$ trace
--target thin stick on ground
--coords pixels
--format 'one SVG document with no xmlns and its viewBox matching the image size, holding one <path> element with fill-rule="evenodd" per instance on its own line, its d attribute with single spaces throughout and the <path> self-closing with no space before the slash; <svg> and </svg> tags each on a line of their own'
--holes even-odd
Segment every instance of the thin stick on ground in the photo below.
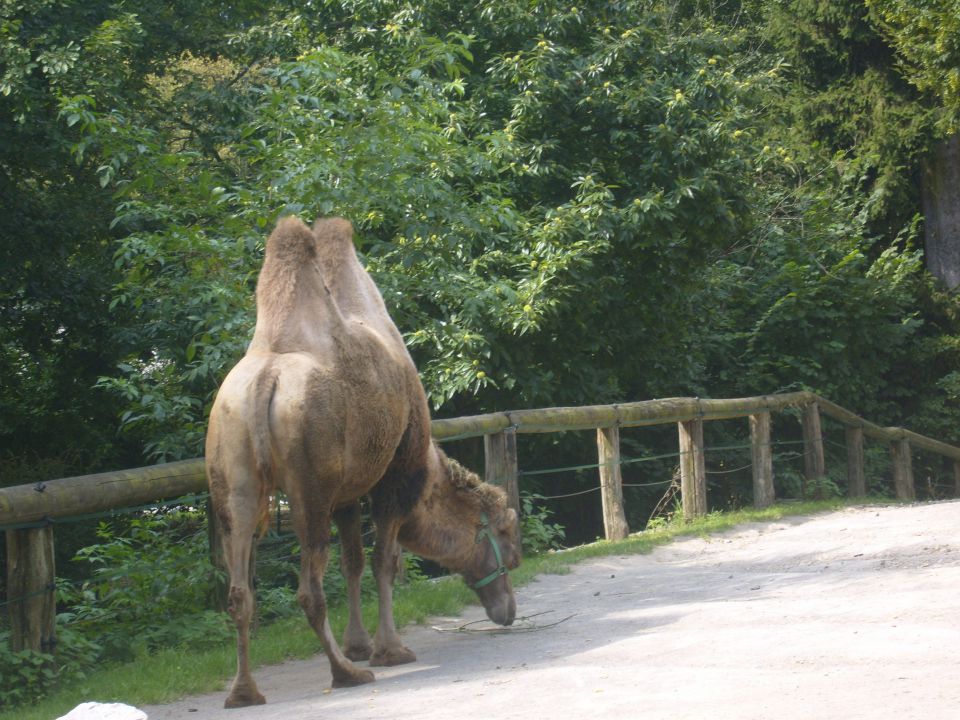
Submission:
<svg viewBox="0 0 960 720">
<path fill-rule="evenodd" d="M 517 618 L 513 625 L 507 627 L 490 625 L 486 619 L 468 622 L 455 627 L 431 626 L 435 631 L 445 633 L 506 634 L 533 632 L 552 628 L 573 618 L 577 614 L 573 614 L 551 623 L 540 625 L 533 623 L 532 619 L 554 611 L 545 611 L 528 616 Z M 473 627 L 487 622 L 489 626 L 479 627 Z"/>
</svg>

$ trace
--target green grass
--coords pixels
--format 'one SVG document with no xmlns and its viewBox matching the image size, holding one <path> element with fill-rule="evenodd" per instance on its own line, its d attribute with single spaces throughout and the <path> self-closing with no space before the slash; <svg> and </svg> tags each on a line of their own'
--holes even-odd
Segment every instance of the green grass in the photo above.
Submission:
<svg viewBox="0 0 960 720">
<path fill-rule="evenodd" d="M 226 681 L 235 672 L 235 649 L 232 642 L 220 648 L 195 652 L 188 647 L 166 650 L 141 657 L 130 663 L 108 667 L 91 674 L 84 680 L 62 688 L 32 707 L 0 711 L 0 720 L 50 720 L 64 714 L 83 701 L 122 702 L 136 706 L 165 703 L 187 695 L 223 690 Z M 600 541 L 559 552 L 547 553 L 528 558 L 511 575 L 515 585 L 523 585 L 539 575 L 567 572 L 570 565 L 601 556 L 646 553 L 676 538 L 693 535 L 706 536 L 749 522 L 777 520 L 783 517 L 835 510 L 850 503 L 840 500 L 779 504 L 764 510 L 744 510 L 713 514 L 692 523 L 677 523 L 636 534 L 617 542 Z M 475 601 L 475 595 L 461 582 L 413 582 L 395 590 L 395 619 L 398 627 L 411 623 L 421 623 L 432 616 L 457 614 L 463 607 Z M 299 614 L 262 628 L 252 641 L 251 660 L 255 667 L 309 657 L 321 651 L 319 641 Z M 336 607 L 331 609 L 331 622 L 338 638 L 346 619 L 346 608 Z M 368 602 L 364 609 L 365 624 L 371 629 L 376 623 L 375 602 Z"/>
</svg>

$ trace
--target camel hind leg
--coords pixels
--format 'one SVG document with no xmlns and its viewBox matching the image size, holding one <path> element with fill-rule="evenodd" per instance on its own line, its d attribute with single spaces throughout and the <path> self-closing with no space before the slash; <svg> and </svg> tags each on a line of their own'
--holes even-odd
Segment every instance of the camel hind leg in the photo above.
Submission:
<svg viewBox="0 0 960 720">
<path fill-rule="evenodd" d="M 228 611 L 234 621 L 237 631 L 237 673 L 224 706 L 228 708 L 233 708 L 264 704 L 266 699 L 259 691 L 250 671 L 249 658 L 250 628 L 255 612 L 255 597 L 251 588 L 250 563 L 257 520 L 257 503 L 244 502 L 235 496 L 219 497 L 215 494 L 213 500 L 221 527 L 224 556 L 230 578 L 228 601 Z"/>
</svg>

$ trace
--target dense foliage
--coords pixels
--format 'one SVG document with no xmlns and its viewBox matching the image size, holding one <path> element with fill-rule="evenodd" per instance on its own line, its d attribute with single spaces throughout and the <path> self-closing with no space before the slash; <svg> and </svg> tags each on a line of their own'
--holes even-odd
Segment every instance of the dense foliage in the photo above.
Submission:
<svg viewBox="0 0 960 720">
<path fill-rule="evenodd" d="M 831 5 L 805 0 L 735 3 L 665 2 L 537 3 L 483 3 L 455 10 L 442 3 L 240 3 L 227 10 L 168 3 L 159 14 L 141 12 L 137 4 L 46 2 L 41 13 L 18 3 L 4 3 L 2 121 L 16 143 L 6 144 L 2 163 L 13 207 L 30 216 L 4 218 L 39 240 L 5 248 L 18 271 L 6 278 L 3 360 L 16 383 L 4 386 L 4 418 L 39 419 L 4 431 L 8 442 L 38 450 L 41 423 L 58 414 L 83 432 L 68 447 L 92 467 L 124 447 L 110 436 L 111 415 L 150 461 L 199 455 L 210 400 L 219 380 L 245 348 L 254 317 L 251 296 L 264 236 L 281 213 L 352 217 L 359 246 L 412 350 L 435 407 L 446 415 L 508 407 L 612 401 L 675 394 L 725 395 L 807 386 L 891 422 L 914 384 L 897 380 L 922 336 L 929 347 L 951 331 L 951 311 L 923 278 L 918 231 L 918 164 L 937 137 L 937 104 L 913 90 L 920 68 L 947 74 L 950 58 L 929 53 L 945 36 L 927 37 L 933 11 L 913 16 L 897 3 Z M 918 404 L 942 401 L 935 370 Z"/>
<path fill-rule="evenodd" d="M 552 405 L 604 403 L 676 395 L 732 397 L 808 387 L 879 423 L 902 424 L 949 442 L 960 442 L 960 305 L 924 268 L 921 172 L 932 148 L 957 131 L 960 11 L 955 0 L 824 2 L 817 0 L 603 0 L 581 3 L 482 0 L 472 5 L 396 0 L 247 0 L 231 3 L 124 0 L 0 0 L 0 263 L 0 484 L 200 455 L 209 405 L 220 380 L 245 349 L 254 321 L 252 294 L 266 236 L 279 216 L 342 214 L 355 222 L 357 244 L 415 358 L 436 413 L 446 415 Z M 131 556 L 155 541 L 171 590 L 195 559 L 146 519 L 121 538 L 102 527 L 101 548 L 86 551 L 87 586 L 63 597 L 76 622 L 104 626 L 97 652 L 122 656 L 120 628 L 136 626 L 145 646 L 184 641 L 149 623 L 180 606 L 202 604 L 203 580 L 140 619 L 137 578 L 152 582 Z M 574 469 L 561 477 L 525 476 L 527 539 L 541 550 L 555 544 L 562 524 L 573 540 L 595 535 L 598 509 L 577 500 L 545 500 L 594 482 L 592 473 Z M 631 526 L 641 526 L 663 493 L 675 460 L 626 467 Z M 593 455 L 593 439 L 568 436 L 524 440 L 522 464 L 528 467 L 576 466 Z M 623 438 L 629 453 L 656 458 L 676 444 L 674 435 L 652 431 Z M 712 484 L 711 503 L 735 504 L 749 497 L 749 476 L 732 474 Z M 13 662 L 24 687 L 42 686 L 43 660 L 26 656 Z M 713 428 L 708 440 L 717 447 L 742 444 L 742 431 Z M 784 467 L 779 491 L 799 492 L 798 474 Z M 934 496 L 942 467 L 922 468 Z M 279 609 L 290 597 L 281 580 L 273 584 Z M 216 616 L 196 620 L 216 637 Z M 129 582 L 114 584 L 116 567 L 127 567 Z M 829 477 L 823 487 L 840 491 L 843 477 Z M 74 546 L 91 544 L 92 525 Z M 717 472 L 737 461 L 713 459 Z"/>
<path fill-rule="evenodd" d="M 489 7 L 467 29 L 488 34 L 485 66 L 474 59 L 470 35 L 448 34 L 443 39 L 424 33 L 421 18 L 400 8 L 364 40 L 347 33 L 290 61 L 248 68 L 221 56 L 216 61 L 186 56 L 143 88 L 135 116 L 105 110 L 88 94 L 63 98 L 63 120 L 82 132 L 75 152 L 98 155 L 100 182 L 116 189 L 119 204 L 113 227 L 125 230 L 115 257 L 121 275 L 112 304 L 136 317 L 136 349 L 121 366 L 122 373 L 101 382 L 127 404 L 123 425 L 141 432 L 156 459 L 197 455 L 203 434 L 204 412 L 217 381 L 244 347 L 252 321 L 250 294 L 264 232 L 286 211 L 313 217 L 336 212 L 355 219 L 360 247 L 416 357 L 429 393 L 438 407 L 473 409 L 493 402 L 524 406 L 641 396 L 695 382 L 696 371 L 686 366 L 683 350 L 694 325 L 688 300 L 711 254 L 737 233 L 748 212 L 751 103 L 767 75 L 737 65 L 719 31 L 679 37 L 660 32 L 665 19 L 638 6 L 609 25 L 604 12 L 534 19 L 534 26 L 517 28 Z M 311 36 L 298 15 L 271 27 L 290 41 Z M 648 369 L 668 357 L 677 360 L 657 374 Z M 171 122 L 170 107 L 190 116 Z M 569 333 L 571 327 L 591 327 L 592 333 Z"/>
<path fill-rule="evenodd" d="M 949 132 L 956 132 L 956 122 L 960 108 L 960 7 L 955 0 L 928 0 L 920 3 L 907 0 L 867 0 L 867 6 L 873 10 L 880 29 L 898 53 L 899 66 L 905 77 L 919 89 L 930 93 L 941 101 L 949 123 Z"/>
</svg>

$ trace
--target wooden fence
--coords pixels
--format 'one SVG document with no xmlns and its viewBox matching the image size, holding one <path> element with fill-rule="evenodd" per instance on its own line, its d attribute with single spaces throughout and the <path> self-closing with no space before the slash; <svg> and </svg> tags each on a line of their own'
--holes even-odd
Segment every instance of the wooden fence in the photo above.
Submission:
<svg viewBox="0 0 960 720">
<path fill-rule="evenodd" d="M 912 465 L 913 448 L 939 454 L 953 460 L 954 486 L 960 495 L 960 449 L 901 428 L 886 428 L 875 425 L 811 392 L 792 393 L 737 399 L 674 398 L 614 405 L 523 410 L 432 421 L 433 436 L 440 441 L 484 436 L 486 481 L 505 486 L 513 508 L 519 506 L 518 470 L 516 434 L 595 429 L 597 433 L 600 485 L 606 539 L 623 539 L 629 532 L 623 505 L 619 428 L 677 423 L 679 435 L 682 512 L 687 520 L 707 513 L 703 421 L 748 417 L 751 440 L 754 505 L 765 508 L 774 501 L 771 413 L 792 409 L 800 410 L 803 432 L 805 477 L 812 480 L 825 475 L 824 445 L 821 430 L 821 412 L 845 426 L 848 492 L 853 497 L 866 496 L 863 447 L 865 437 L 890 444 L 895 494 L 901 500 L 915 499 Z M 206 481 L 203 458 L 148 467 L 69 478 L 0 489 L 0 529 L 7 531 L 7 599 L 14 649 L 49 650 L 55 648 L 54 523 L 63 519 L 154 503 L 206 491 Z"/>
</svg>

